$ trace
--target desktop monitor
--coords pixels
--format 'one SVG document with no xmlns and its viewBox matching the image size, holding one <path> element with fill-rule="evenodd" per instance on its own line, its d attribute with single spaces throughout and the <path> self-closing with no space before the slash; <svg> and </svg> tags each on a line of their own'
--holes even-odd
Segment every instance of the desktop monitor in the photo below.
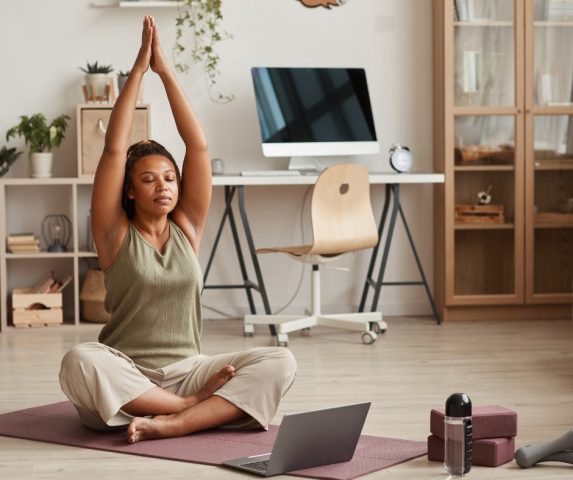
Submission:
<svg viewBox="0 0 573 480">
<path fill-rule="evenodd" d="M 256 67 L 251 70 L 254 87 L 262 144 L 263 154 L 268 157 L 291 156 L 289 169 L 316 169 L 315 157 L 349 155 L 374 154 L 379 152 L 365 72 L 362 68 L 290 68 Z"/>
</svg>

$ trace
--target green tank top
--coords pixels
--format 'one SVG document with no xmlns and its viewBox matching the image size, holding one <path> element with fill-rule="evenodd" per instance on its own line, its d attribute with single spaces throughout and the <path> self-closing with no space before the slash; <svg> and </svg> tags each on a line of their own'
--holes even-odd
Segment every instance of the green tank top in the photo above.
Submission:
<svg viewBox="0 0 573 480">
<path fill-rule="evenodd" d="M 162 255 L 155 247 L 148 243 L 131 222 L 117 258 L 104 274 L 106 290 L 105 307 L 111 314 L 111 319 L 100 332 L 99 341 L 124 353 L 137 364 L 147 368 L 157 369 L 200 353 L 200 337 L 202 328 L 201 303 L 202 276 L 199 263 L 191 244 L 178 226 L 169 219 L 170 235 Z"/>
</svg>

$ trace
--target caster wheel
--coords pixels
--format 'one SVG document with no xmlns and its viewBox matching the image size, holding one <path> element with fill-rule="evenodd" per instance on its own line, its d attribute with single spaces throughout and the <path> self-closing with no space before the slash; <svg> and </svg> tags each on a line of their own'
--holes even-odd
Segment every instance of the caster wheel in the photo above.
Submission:
<svg viewBox="0 0 573 480">
<path fill-rule="evenodd" d="M 367 345 L 373 344 L 378 336 L 372 331 L 367 331 L 362 334 L 362 342 Z"/>
<path fill-rule="evenodd" d="M 246 337 L 253 337 L 254 335 L 254 325 L 252 324 L 245 324 L 244 327 L 243 332 L 243 336 Z"/>
<path fill-rule="evenodd" d="M 277 346 L 282 347 L 286 347 L 284 348 L 288 347 L 288 342 L 277 342 Z"/>
<path fill-rule="evenodd" d="M 311 329 L 310 327 L 306 327 L 301 330 L 301 335 L 307 336 L 310 335 Z"/>
<path fill-rule="evenodd" d="M 383 334 L 386 332 L 387 328 L 384 322 L 384 326 L 381 326 L 381 322 L 372 322 L 371 327 L 372 331 L 377 334 Z"/>
</svg>

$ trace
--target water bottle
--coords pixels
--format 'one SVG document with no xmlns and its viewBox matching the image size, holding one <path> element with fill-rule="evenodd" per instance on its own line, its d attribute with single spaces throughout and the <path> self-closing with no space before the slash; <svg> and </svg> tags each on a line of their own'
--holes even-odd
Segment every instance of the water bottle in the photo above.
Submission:
<svg viewBox="0 0 573 480">
<path fill-rule="evenodd" d="M 448 473 L 452 476 L 462 476 L 466 474 L 470 471 L 472 463 L 472 412 L 471 401 L 467 395 L 463 393 L 455 393 L 448 397 L 445 407 L 445 440 L 444 465 Z"/>
</svg>

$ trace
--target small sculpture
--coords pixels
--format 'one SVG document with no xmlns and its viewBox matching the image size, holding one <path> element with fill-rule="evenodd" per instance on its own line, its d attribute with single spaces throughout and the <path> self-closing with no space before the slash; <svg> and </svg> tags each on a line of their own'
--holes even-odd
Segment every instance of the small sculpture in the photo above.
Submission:
<svg viewBox="0 0 573 480">
<path fill-rule="evenodd" d="M 486 191 L 482 191 L 478 192 L 477 197 L 478 195 L 478 204 L 481 205 L 487 205 L 491 203 L 492 199 L 490 192 L 492 188 L 491 184 Z"/>
<path fill-rule="evenodd" d="M 342 5 L 347 1 L 345 0 L 298 0 L 305 6 L 311 8 L 322 6 L 329 9 L 333 6 L 337 6 Z"/>
</svg>

